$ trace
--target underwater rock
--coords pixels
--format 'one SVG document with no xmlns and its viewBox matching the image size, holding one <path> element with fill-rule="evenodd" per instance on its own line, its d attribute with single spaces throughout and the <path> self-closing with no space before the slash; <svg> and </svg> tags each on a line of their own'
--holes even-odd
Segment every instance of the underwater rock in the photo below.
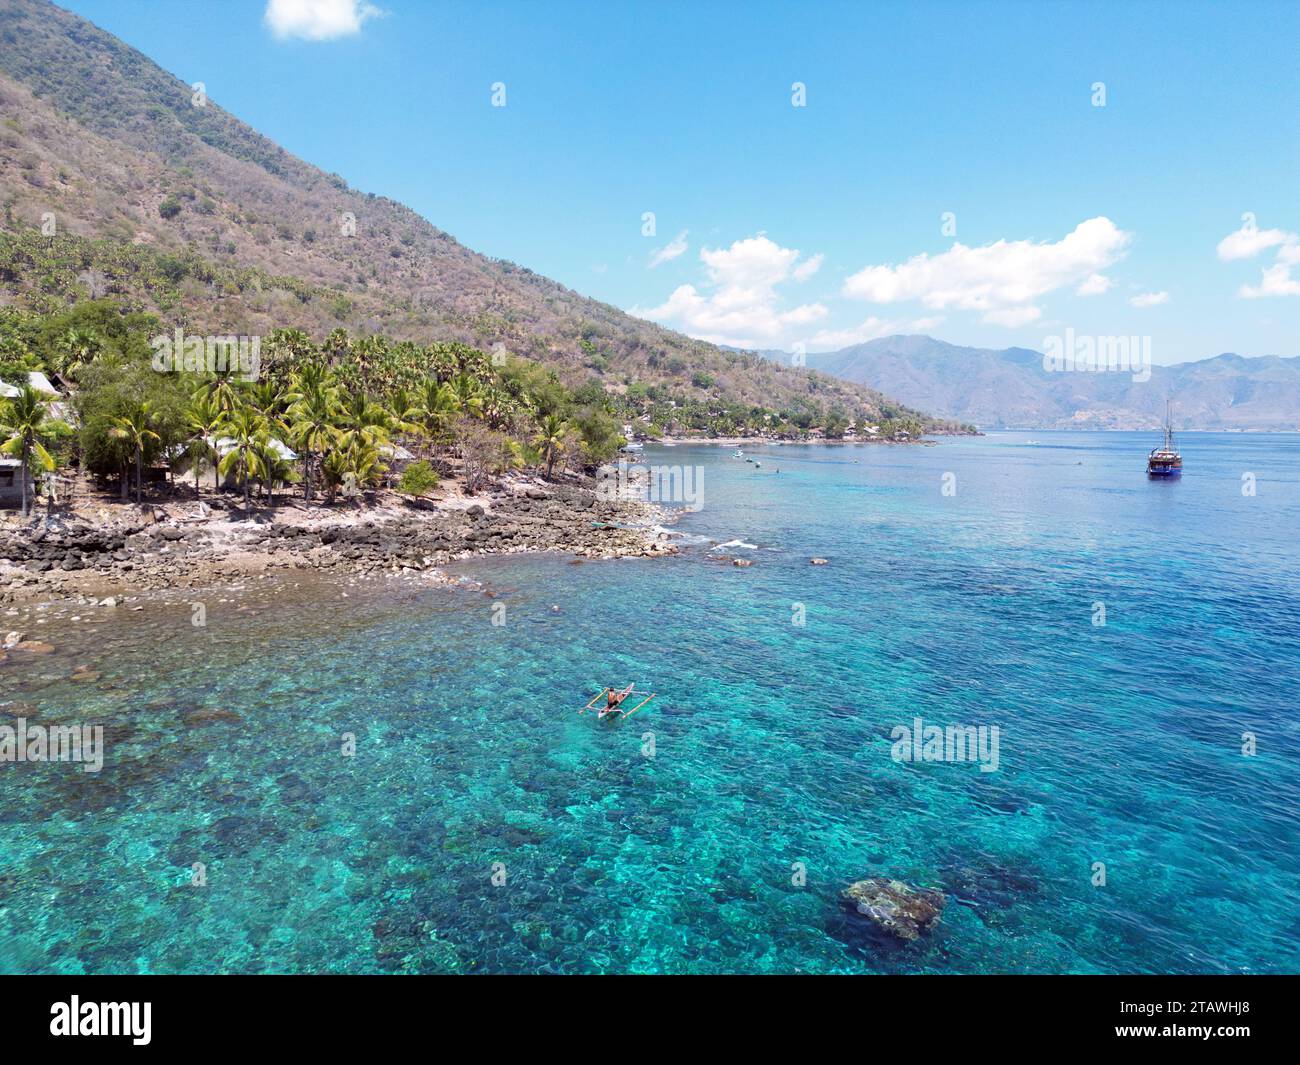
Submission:
<svg viewBox="0 0 1300 1065">
<path fill-rule="evenodd" d="M 914 888 L 900 881 L 886 878 L 869 878 L 855 882 L 841 892 L 842 899 L 848 909 L 896 937 L 906 941 L 916 940 L 922 932 L 928 932 L 939 919 L 946 901 L 942 893 L 935 890 Z"/>
<path fill-rule="evenodd" d="M 9 631 L 5 637 L 3 643 L 3 649 L 7 650 L 15 647 L 26 639 L 25 634 L 17 631 Z"/>
<path fill-rule="evenodd" d="M 47 654 L 52 653 L 55 649 L 53 645 L 42 641 L 29 640 L 25 640 L 16 644 L 15 649 L 25 651 L 36 654 Z"/>
<path fill-rule="evenodd" d="M 200 725 L 212 723 L 240 723 L 243 719 L 239 713 L 228 709 L 220 708 L 203 707 L 185 711 L 183 715 L 183 723 L 187 725 Z"/>
</svg>

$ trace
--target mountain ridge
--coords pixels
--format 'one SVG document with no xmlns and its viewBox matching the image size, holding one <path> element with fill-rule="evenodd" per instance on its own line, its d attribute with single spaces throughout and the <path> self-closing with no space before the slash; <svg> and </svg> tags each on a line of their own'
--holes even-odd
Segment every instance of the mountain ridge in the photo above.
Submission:
<svg viewBox="0 0 1300 1065">
<path fill-rule="evenodd" d="M 1151 429 L 1162 425 L 1167 401 L 1174 403 L 1176 424 L 1183 429 L 1275 431 L 1300 430 L 1300 356 L 1244 356 L 1230 352 L 1169 366 L 1151 365 L 1149 381 L 1135 380 L 1132 372 L 1054 372 L 1043 369 L 1044 354 L 1026 348 L 988 349 L 951 344 L 923 334 L 886 336 L 832 352 L 806 355 L 808 366 L 880 389 L 909 405 L 920 405 L 934 414 L 987 428 Z M 767 358 L 789 358 L 780 352 L 763 352 Z"/>
<path fill-rule="evenodd" d="M 597 378 L 606 390 L 622 393 L 638 382 L 706 407 L 729 404 L 791 412 L 814 422 L 838 407 L 851 418 L 914 417 L 931 430 L 946 427 L 866 387 L 814 372 L 774 366 L 756 355 L 723 351 L 583 295 L 522 266 L 476 253 L 402 203 L 360 191 L 288 152 L 114 36 L 45 0 L 4 0 L 0 5 L 0 105 L 7 117 L 0 131 L 0 191 L 5 208 L 0 238 L 0 288 L 7 302 L 48 313 L 86 296 L 105 295 L 194 331 L 254 335 L 293 327 L 321 337 L 336 327 L 406 339 L 462 341 L 544 362 L 572 386 Z M 52 215 L 58 236 L 34 239 Z"/>
</svg>

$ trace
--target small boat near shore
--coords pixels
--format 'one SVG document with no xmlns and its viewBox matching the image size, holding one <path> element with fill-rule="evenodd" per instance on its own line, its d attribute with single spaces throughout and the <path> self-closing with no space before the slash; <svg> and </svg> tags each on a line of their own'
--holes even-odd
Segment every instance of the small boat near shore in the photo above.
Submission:
<svg viewBox="0 0 1300 1065">
<path fill-rule="evenodd" d="M 1147 467 L 1147 473 L 1150 478 L 1167 478 L 1181 476 L 1182 464 L 1181 456 L 1174 443 L 1172 427 L 1172 404 L 1168 403 L 1163 443 L 1149 452 Z"/>
</svg>

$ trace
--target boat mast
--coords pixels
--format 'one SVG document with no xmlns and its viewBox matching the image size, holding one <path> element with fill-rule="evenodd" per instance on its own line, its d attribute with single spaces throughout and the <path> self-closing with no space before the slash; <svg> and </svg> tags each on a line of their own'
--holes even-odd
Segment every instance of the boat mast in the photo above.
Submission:
<svg viewBox="0 0 1300 1065">
<path fill-rule="evenodd" d="M 1164 437 L 1165 435 L 1164 448 L 1167 451 L 1173 451 L 1172 414 L 1172 401 L 1167 399 L 1167 412 Z"/>
</svg>

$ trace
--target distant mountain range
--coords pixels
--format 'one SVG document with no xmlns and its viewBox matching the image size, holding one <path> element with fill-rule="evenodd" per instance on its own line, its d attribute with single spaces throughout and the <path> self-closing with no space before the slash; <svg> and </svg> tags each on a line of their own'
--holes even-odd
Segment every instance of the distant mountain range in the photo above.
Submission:
<svg viewBox="0 0 1300 1065">
<path fill-rule="evenodd" d="M 1244 357 L 1229 353 L 1194 362 L 1151 367 L 1149 380 L 1135 380 L 1130 372 L 1050 372 L 1044 369 L 1044 354 L 1023 348 L 996 350 L 957 346 L 921 334 L 881 338 L 833 352 L 806 356 L 808 367 L 883 391 L 905 404 L 982 428 L 1147 429 L 1162 425 L 1167 400 L 1173 400 L 1175 428 L 1211 430 L 1300 430 L 1300 357 Z M 791 359 L 785 352 L 762 352 L 772 359 Z"/>
</svg>

